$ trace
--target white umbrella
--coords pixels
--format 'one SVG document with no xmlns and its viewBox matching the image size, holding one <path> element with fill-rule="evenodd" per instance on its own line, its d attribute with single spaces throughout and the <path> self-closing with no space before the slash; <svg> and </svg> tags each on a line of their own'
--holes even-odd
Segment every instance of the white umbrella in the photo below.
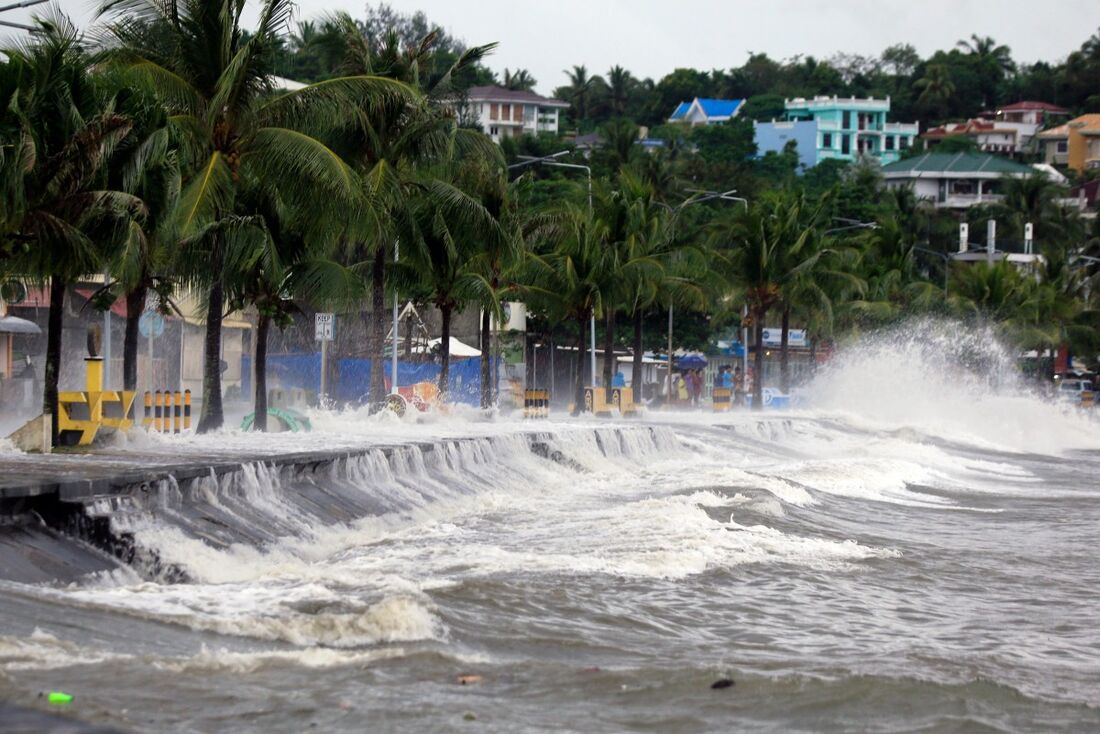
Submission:
<svg viewBox="0 0 1100 734">
<path fill-rule="evenodd" d="M 17 334 L 40 334 L 41 330 L 34 322 L 21 318 L 13 316 L 0 317 L 0 333 Z"/>
</svg>

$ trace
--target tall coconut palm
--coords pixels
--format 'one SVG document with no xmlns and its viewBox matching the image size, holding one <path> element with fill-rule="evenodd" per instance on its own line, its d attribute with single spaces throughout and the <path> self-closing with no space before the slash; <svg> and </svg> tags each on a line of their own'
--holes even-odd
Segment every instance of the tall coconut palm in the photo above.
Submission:
<svg viewBox="0 0 1100 734">
<path fill-rule="evenodd" d="M 359 75 L 380 75 L 407 84 L 416 97 L 401 104 L 375 106 L 358 116 L 354 125 L 337 126 L 333 144 L 364 179 L 364 198 L 386 215 L 381 220 L 395 222 L 407 217 L 411 192 L 415 190 L 416 168 L 450 158 L 456 148 L 488 150 L 489 140 L 479 132 L 460 129 L 445 104 L 455 93 L 452 83 L 456 73 L 479 62 L 495 48 L 495 43 L 471 48 L 453 62 L 442 64 L 437 51 L 438 33 L 431 33 L 414 46 L 404 47 L 395 32 L 382 39 L 367 39 L 348 14 L 336 14 L 326 21 L 339 45 L 340 73 Z M 385 279 L 387 256 L 397 239 L 392 227 L 384 230 L 371 242 L 351 241 L 351 260 L 370 259 L 372 314 L 370 396 L 373 409 L 384 407 L 385 386 L 384 373 L 385 322 L 381 316 L 385 307 Z"/>
<path fill-rule="evenodd" d="M 574 397 L 574 416 L 584 410 L 584 390 L 586 370 L 586 340 L 589 321 L 603 305 L 604 294 L 610 291 L 615 271 L 609 250 L 606 224 L 594 217 L 590 209 L 567 203 L 535 233 L 536 238 L 547 245 L 545 251 L 529 256 L 524 291 L 533 302 L 544 307 L 557 318 L 573 320 L 577 324 L 579 336 Z"/>
<path fill-rule="evenodd" d="M 307 132 L 310 128 L 347 116 L 353 111 L 409 98 L 405 86 L 367 74 L 339 78 L 271 97 L 272 64 L 281 33 L 287 29 L 294 7 L 290 0 L 263 0 L 256 29 L 249 35 L 239 26 L 244 0 L 106 0 L 99 13 L 110 20 L 111 61 L 137 84 L 143 83 L 156 92 L 169 111 L 173 128 L 185 142 L 190 174 L 185 181 L 176 226 L 191 257 L 190 281 L 206 290 L 206 322 L 202 412 L 197 428 L 201 432 L 217 429 L 223 422 L 220 359 L 221 327 L 225 303 L 225 265 L 229 250 L 252 241 L 238 224 L 235 200 L 242 177 L 279 190 L 279 196 L 292 207 L 312 207 L 318 219 L 328 216 L 338 219 L 354 209 L 360 189 L 353 171 L 333 151 Z"/>
<path fill-rule="evenodd" d="M 507 89 L 515 91 L 529 91 L 533 90 L 537 82 L 533 76 L 525 69 L 517 69 L 514 73 L 506 68 L 503 75 L 502 86 Z"/>
<path fill-rule="evenodd" d="M 461 188 L 477 181 L 464 176 L 463 163 L 459 161 L 430 171 L 430 177 L 423 181 L 411 207 L 411 214 L 400 230 L 408 255 L 394 268 L 400 279 L 410 284 L 417 283 L 430 294 L 433 304 L 441 315 L 441 329 L 439 390 L 445 394 L 449 389 L 450 341 L 452 318 L 457 309 L 474 300 L 483 300 L 485 280 L 480 272 L 476 261 L 483 241 L 503 239 L 498 229 L 499 223 L 477 198 Z"/>
<path fill-rule="evenodd" d="M 805 272 L 811 269 L 821 257 L 821 250 L 816 245 L 814 229 L 802 227 L 804 199 L 800 196 L 786 191 L 769 195 L 756 202 L 745 211 L 717 221 L 712 227 L 712 237 L 716 247 L 734 248 L 725 252 L 725 261 L 729 269 L 731 283 L 742 294 L 754 326 L 756 349 L 754 360 L 753 409 L 762 409 L 763 365 L 763 332 L 768 312 L 782 301 L 784 291 Z"/>
<path fill-rule="evenodd" d="M 617 117 L 622 117 L 626 115 L 627 106 L 632 92 L 637 83 L 629 71 L 618 65 L 614 65 L 608 72 L 607 78 L 608 100 L 612 114 Z"/>
<path fill-rule="evenodd" d="M 925 76 L 915 82 L 914 87 L 920 91 L 917 101 L 918 105 L 936 113 L 941 117 L 945 115 L 950 100 L 955 92 L 955 85 L 951 78 L 950 68 L 945 64 L 929 64 L 926 69 Z"/>
<path fill-rule="evenodd" d="M 40 31 L 26 44 L 6 49 L 0 85 L 8 95 L 3 108 L 4 128 L 17 131 L 11 153 L 16 156 L 20 173 L 18 210 L 12 213 L 7 238 L 27 244 L 10 269 L 50 283 L 50 305 L 44 385 L 43 412 L 53 417 L 52 442 L 58 444 L 58 383 L 60 371 L 64 308 L 67 286 L 82 275 L 99 270 L 107 254 L 102 246 L 115 240 L 115 233 L 98 228 L 105 223 L 114 226 L 143 212 L 137 198 L 106 188 L 104 163 L 131 128 L 131 122 L 117 111 L 92 74 L 90 57 L 86 54 L 81 36 L 66 17 L 56 14 L 39 20 Z"/>
</svg>

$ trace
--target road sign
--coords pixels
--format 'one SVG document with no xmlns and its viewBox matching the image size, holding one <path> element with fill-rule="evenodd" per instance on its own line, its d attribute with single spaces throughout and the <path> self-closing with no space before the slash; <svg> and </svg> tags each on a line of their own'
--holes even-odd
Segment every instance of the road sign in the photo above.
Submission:
<svg viewBox="0 0 1100 734">
<path fill-rule="evenodd" d="M 157 338 L 163 334 L 165 327 L 165 321 L 162 315 L 155 311 L 145 311 L 139 319 L 139 331 L 141 336 L 147 338 Z"/>
<path fill-rule="evenodd" d="M 334 338 L 335 314 L 331 313 L 317 313 L 315 316 L 315 340 L 320 341 L 332 341 Z"/>
</svg>

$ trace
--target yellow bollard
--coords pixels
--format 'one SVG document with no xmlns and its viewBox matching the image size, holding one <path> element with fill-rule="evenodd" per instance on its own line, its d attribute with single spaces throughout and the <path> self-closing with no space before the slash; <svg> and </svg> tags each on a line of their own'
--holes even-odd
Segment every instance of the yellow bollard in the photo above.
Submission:
<svg viewBox="0 0 1100 734">
<path fill-rule="evenodd" d="M 181 432 L 182 418 L 182 393 L 178 390 L 174 392 L 172 397 L 173 417 L 173 433 L 177 434 Z"/>
<path fill-rule="evenodd" d="M 191 424 L 191 407 L 192 401 L 191 392 L 189 389 L 184 391 L 183 426 L 184 430 L 190 430 Z"/>
<path fill-rule="evenodd" d="M 154 430 L 157 432 L 162 432 L 163 428 L 163 418 L 164 394 L 158 389 L 154 394 Z"/>
<path fill-rule="evenodd" d="M 730 388 L 716 387 L 712 391 L 712 405 L 714 412 L 722 412 L 729 411 L 732 405 L 731 396 L 732 392 Z"/>
</svg>

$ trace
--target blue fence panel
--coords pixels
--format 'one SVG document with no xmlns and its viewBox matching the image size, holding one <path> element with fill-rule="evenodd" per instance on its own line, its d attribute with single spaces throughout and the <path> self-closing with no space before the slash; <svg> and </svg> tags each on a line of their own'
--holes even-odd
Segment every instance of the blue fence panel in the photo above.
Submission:
<svg viewBox="0 0 1100 734">
<path fill-rule="evenodd" d="M 278 355 L 267 356 L 267 381 L 268 387 L 299 388 L 319 393 L 320 387 L 321 365 L 320 353 L 314 354 Z"/>
<path fill-rule="evenodd" d="M 363 404 L 369 400 L 369 389 L 371 359 L 342 359 L 337 364 L 338 377 L 335 394 L 338 400 L 355 404 Z M 480 405 L 480 357 L 451 361 L 449 373 L 449 399 L 453 402 L 461 402 L 475 405 Z M 437 383 L 441 366 L 434 363 L 414 363 L 398 361 L 398 385 L 408 385 L 420 382 Z M 391 362 L 387 359 L 383 368 L 388 383 L 391 375 Z"/>
</svg>

